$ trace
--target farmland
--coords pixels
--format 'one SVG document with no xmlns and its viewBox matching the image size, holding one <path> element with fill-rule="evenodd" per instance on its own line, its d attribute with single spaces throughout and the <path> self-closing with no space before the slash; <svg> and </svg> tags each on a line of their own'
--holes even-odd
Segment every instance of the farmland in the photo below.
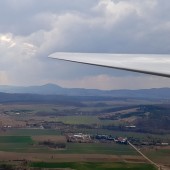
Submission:
<svg viewBox="0 0 170 170">
<path fill-rule="evenodd" d="M 7 134 L 4 136 L 1 135 L 0 140 L 0 155 L 0 159 L 5 161 L 10 160 L 19 160 L 26 159 L 32 162 L 30 165 L 37 168 L 37 164 L 33 162 L 37 160 L 43 160 L 55 162 L 55 168 L 56 167 L 60 167 L 61 163 L 57 166 L 56 162 L 66 162 L 70 161 L 74 163 L 63 163 L 63 165 L 69 165 L 70 169 L 74 165 L 76 168 L 81 167 L 86 169 L 90 167 L 96 167 L 97 170 L 99 167 L 110 168 L 126 168 L 130 166 L 132 169 L 138 167 L 142 168 L 146 167 L 150 168 L 152 166 L 145 164 L 133 164 L 129 165 L 127 164 L 117 165 L 117 162 L 122 162 L 122 160 L 126 160 L 127 162 L 131 162 L 132 160 L 137 163 L 142 163 L 146 161 L 136 153 L 130 146 L 126 145 L 122 145 L 111 143 L 113 144 L 101 143 L 67 143 L 65 149 L 51 149 L 48 147 L 39 145 L 38 142 L 45 140 L 51 140 L 57 142 L 66 142 L 64 137 L 52 130 L 34 129 L 17 129 L 11 129 L 6 132 Z M 105 161 L 102 163 L 94 163 L 99 161 Z M 54 165 L 49 165 L 49 167 L 53 167 Z M 45 165 L 43 163 L 40 167 Z M 26 134 L 29 136 L 24 136 Z M 112 163 L 115 162 L 116 164 Z"/>
<path fill-rule="evenodd" d="M 65 154 L 95 154 L 122 155 L 137 155 L 137 154 L 130 146 L 126 145 L 120 146 L 122 145 L 111 143 L 113 144 L 101 143 L 74 143 L 67 143 L 66 145 L 66 149 L 62 150 L 57 150 L 51 149 L 47 147 L 43 147 L 37 144 L 40 141 L 46 140 L 46 141 L 50 140 L 61 143 L 66 143 L 66 139 L 62 136 L 57 136 L 59 137 L 53 136 L 48 136 L 50 135 L 47 136 L 0 136 L 0 149 L 1 151 L 29 153 L 34 153 L 36 150 L 36 153 L 46 153 Z"/>
<path fill-rule="evenodd" d="M 84 125 L 97 124 L 102 125 L 113 124 L 114 121 L 110 120 L 101 120 L 96 116 L 62 116 L 58 117 L 56 121 L 60 121 L 66 124 L 86 124 Z"/>
<path fill-rule="evenodd" d="M 0 136 L 0 143 L 32 143 L 32 141 L 31 137 L 27 136 Z"/>
<path fill-rule="evenodd" d="M 170 136 L 167 129 L 164 128 L 160 122 L 162 129 L 158 131 L 155 129 L 146 129 L 149 131 L 145 131 L 145 127 L 141 126 L 137 126 L 143 119 L 147 128 L 148 124 L 146 117 L 154 117 L 153 111 L 160 117 L 162 116 L 167 117 L 169 108 L 168 105 L 162 105 L 162 101 L 160 102 L 157 100 L 154 107 L 150 106 L 151 102 L 154 106 L 154 101 L 138 101 L 124 100 L 104 101 L 104 100 L 88 102 L 87 99 L 78 104 L 76 103 L 67 105 L 63 104 L 46 103 L 44 104 L 21 103 L 3 104 L 0 105 L 1 117 L 0 128 L 0 158 L 3 163 L 8 163 L 9 159 L 12 163 L 16 164 L 15 160 L 19 160 L 17 164 L 21 165 L 25 159 L 27 163 L 27 167 L 45 167 L 66 168 L 85 169 L 90 169 L 90 167 L 98 169 L 102 168 L 107 169 L 155 169 L 150 165 L 145 163 L 147 161 L 128 145 L 124 144 L 119 144 L 113 141 L 95 139 L 95 135 L 106 135 L 111 136 L 114 138 L 123 137 L 136 142 L 143 153 L 156 162 L 162 164 L 169 165 L 169 148 L 164 149 L 160 145 L 158 150 L 154 145 L 154 142 L 170 142 Z M 91 136 L 91 140 L 88 142 L 68 142 L 66 136 L 69 134 L 86 134 Z M 143 142 L 153 144 L 147 149 L 140 144 Z M 132 124 L 136 128 L 126 128 Z M 158 121 L 157 117 L 153 120 Z M 154 121 L 150 123 L 154 125 Z"/>
<path fill-rule="evenodd" d="M 170 148 L 169 146 L 167 147 L 162 147 L 164 148 L 158 147 L 154 147 L 156 148 L 150 147 L 146 147 L 142 149 L 143 153 L 148 156 L 148 157 L 154 161 L 159 163 L 162 164 L 169 164 L 170 152 Z"/>
<path fill-rule="evenodd" d="M 79 170 L 104 170 L 102 169 L 109 170 L 124 170 L 128 169 L 133 170 L 139 169 L 137 170 L 155 170 L 155 169 L 152 165 L 144 164 L 126 163 L 113 163 L 99 162 L 93 163 L 89 162 L 79 163 L 75 162 L 69 163 L 71 162 L 65 163 L 51 163 L 35 162 L 36 163 L 31 163 L 30 166 L 33 167 L 42 168 L 40 167 L 51 168 L 69 168 Z"/>
</svg>

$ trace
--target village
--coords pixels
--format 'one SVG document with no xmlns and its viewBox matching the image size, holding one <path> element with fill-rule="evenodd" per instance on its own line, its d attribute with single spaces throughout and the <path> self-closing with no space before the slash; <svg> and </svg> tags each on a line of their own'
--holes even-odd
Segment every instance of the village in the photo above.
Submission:
<svg viewBox="0 0 170 170">
<path fill-rule="evenodd" d="M 113 142 L 123 144 L 128 144 L 127 142 L 127 138 L 120 137 L 116 138 L 112 137 L 114 136 L 108 135 L 91 135 L 80 133 L 76 134 L 67 134 L 66 136 L 67 142 L 78 143 L 108 143 Z"/>
<path fill-rule="evenodd" d="M 121 144 L 128 144 L 128 141 L 137 146 L 169 146 L 170 143 L 166 142 L 168 141 L 160 140 L 156 140 L 144 139 L 132 136 L 130 137 L 113 135 L 109 134 L 88 134 L 73 132 L 79 127 L 76 127 L 80 125 L 71 125 L 60 122 L 56 122 L 50 121 L 52 122 L 47 121 L 31 120 L 32 121 L 27 121 L 21 125 L 17 124 L 13 124 L 13 126 L 10 124 L 4 124 L 0 126 L 1 130 L 2 131 L 6 131 L 10 129 L 42 129 L 40 130 L 46 129 L 57 130 L 61 131 L 61 134 L 65 136 L 67 141 L 67 142 L 76 143 L 109 143 L 113 142 Z"/>
</svg>

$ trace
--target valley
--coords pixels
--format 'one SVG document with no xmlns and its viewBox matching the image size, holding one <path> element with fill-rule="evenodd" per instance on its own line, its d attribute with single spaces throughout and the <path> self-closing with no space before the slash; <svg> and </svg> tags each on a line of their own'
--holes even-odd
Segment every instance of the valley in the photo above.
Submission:
<svg viewBox="0 0 170 170">
<path fill-rule="evenodd" d="M 0 104 L 0 113 L 1 117 L 0 124 L 0 153 L 2 167 L 5 164 L 16 167 L 23 166 L 27 168 L 40 167 L 51 167 L 58 168 L 67 166 L 64 162 L 68 162 L 68 167 L 74 167 L 77 161 L 77 167 L 87 167 L 94 163 L 97 167 L 99 162 L 103 162 L 101 166 L 112 167 L 121 167 L 126 169 L 126 163 L 133 168 L 139 165 L 144 166 L 150 166 L 154 169 L 154 165 L 149 165 L 147 161 L 126 143 L 122 143 L 123 139 L 130 141 L 146 155 L 158 164 L 169 167 L 169 162 L 170 150 L 169 146 L 170 142 L 170 133 L 169 121 L 170 123 L 169 105 L 170 101 L 162 99 L 158 100 L 138 98 L 139 99 L 129 98 L 111 98 L 106 96 L 97 98 L 88 96 L 49 96 L 44 95 L 39 99 L 35 94 L 33 101 L 29 94 L 25 101 L 19 102 L 20 97 L 15 101 L 7 101 Z M 72 136 L 73 140 L 68 140 L 68 135 Z M 50 98 L 56 99 L 52 103 Z M 84 136 L 88 136 L 88 140 L 85 140 Z M 39 164 L 44 161 L 48 164 Z M 116 165 L 121 161 L 123 164 Z M 38 100 L 35 104 L 34 99 Z M 22 95 L 27 96 L 27 94 Z"/>
</svg>

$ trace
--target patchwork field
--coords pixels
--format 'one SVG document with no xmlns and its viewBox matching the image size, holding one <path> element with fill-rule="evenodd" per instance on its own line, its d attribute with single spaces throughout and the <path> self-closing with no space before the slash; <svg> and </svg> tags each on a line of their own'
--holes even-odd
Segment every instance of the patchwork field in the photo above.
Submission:
<svg viewBox="0 0 170 170">
<path fill-rule="evenodd" d="M 66 142 L 66 140 L 64 136 L 50 136 L 45 136 L 0 136 L 0 150 L 2 151 L 13 152 L 32 153 L 46 153 L 65 154 L 99 154 L 118 155 L 138 155 L 137 152 L 132 149 L 129 145 L 121 145 L 113 143 L 67 143 Z M 42 146 L 37 143 L 44 140 L 46 141 L 50 140 L 61 143 L 60 142 L 66 143 L 66 145 L 66 148 L 61 150 L 59 149 L 52 149 L 47 146 Z"/>
<path fill-rule="evenodd" d="M 134 151 L 130 146 L 126 145 L 122 145 L 111 143 L 110 144 L 104 143 L 67 143 L 66 148 L 61 150 L 56 149 L 52 149 L 46 146 L 37 145 L 39 141 L 50 140 L 56 142 L 66 142 L 65 138 L 64 136 L 48 135 L 39 135 L 42 134 L 41 130 L 37 131 L 38 135 L 26 136 L 21 136 L 22 132 L 21 130 L 17 132 L 13 130 L 11 134 L 21 134 L 18 136 L 14 136 L 16 135 L 10 136 L 8 135 L 4 136 L 0 136 L 0 159 L 2 162 L 18 160 L 28 160 L 32 162 L 30 165 L 32 167 L 44 167 L 53 168 L 51 167 L 59 168 L 63 168 L 68 164 L 67 168 L 71 168 L 75 167 L 77 170 L 81 168 L 82 169 L 88 169 L 91 167 L 96 167 L 96 169 L 105 168 L 105 169 L 116 168 L 125 168 L 130 167 L 134 168 L 139 167 L 150 167 L 150 165 L 142 164 L 146 161 Z M 112 162 L 123 162 L 121 161 L 140 163 L 139 165 L 135 164 L 125 165 L 116 165 Z M 56 162 L 53 164 L 48 164 L 50 163 L 45 164 L 33 163 L 37 161 L 41 161 Z M 26 134 L 34 134 L 35 132 L 28 130 Z M 102 163 L 94 163 L 96 162 L 104 162 Z M 59 163 L 64 162 L 66 163 Z"/>
<path fill-rule="evenodd" d="M 33 129 L 19 129 L 21 130 L 13 129 L 8 130 L 8 131 L 1 133 L 0 140 L 0 161 L 17 160 L 22 160 L 26 159 L 34 162 L 30 165 L 36 167 L 40 165 L 40 163 L 33 163 L 39 161 L 55 162 L 55 164 L 47 164 L 47 166 L 54 166 L 60 168 L 62 164 L 62 162 L 71 162 L 67 164 L 69 168 L 73 168 L 74 166 L 80 167 L 83 169 L 87 169 L 91 166 L 100 170 L 99 166 L 100 167 L 104 167 L 104 169 L 132 169 L 132 170 L 136 168 L 142 170 L 149 169 L 154 170 L 153 166 L 146 164 L 142 164 L 147 161 L 142 157 L 128 145 L 123 145 L 112 143 L 67 143 L 64 135 L 63 137 L 60 132 L 55 130 Z M 169 147 L 167 147 L 156 149 L 150 147 L 150 149 L 142 149 L 142 152 L 154 161 L 160 164 L 169 165 L 170 149 Z M 39 145 L 38 143 L 42 141 L 48 141 L 48 140 L 60 143 L 66 143 L 66 147 L 65 149 L 53 149 L 46 146 Z M 126 132 L 111 131 L 115 135 L 125 135 L 129 136 L 140 135 L 137 133 L 132 132 L 124 133 Z M 128 164 L 121 164 L 118 167 L 117 162 L 127 162 Z M 147 134 L 143 134 L 142 138 L 147 138 Z M 96 162 L 104 162 L 100 164 Z M 133 164 L 129 164 L 129 163 L 135 162 Z M 153 135 L 149 135 L 150 138 Z M 61 163 L 61 164 L 58 164 L 56 162 Z"/>
<path fill-rule="evenodd" d="M 130 162 L 137 163 L 146 163 L 145 159 L 140 156 L 132 155 L 116 155 L 98 154 L 63 154 L 45 153 L 24 153 L 10 152 L 6 152 L 0 151 L 0 159 L 2 162 L 13 161 L 15 162 L 16 160 L 20 161 L 27 160 L 28 162 L 32 161 L 33 162 L 37 161 L 40 162 L 113 162 L 125 162 L 132 163 Z"/>
<path fill-rule="evenodd" d="M 132 170 L 136 169 L 143 170 L 154 170 L 153 166 L 146 164 L 146 160 L 142 157 L 133 149 L 128 145 L 122 145 L 109 141 L 100 141 L 94 138 L 98 134 L 116 137 L 128 137 L 128 141 L 131 137 L 143 141 L 157 141 L 170 142 L 170 134 L 164 129 L 163 133 L 152 133 L 152 131 L 140 131 L 143 127 L 142 123 L 138 132 L 133 129 L 123 129 L 127 124 L 132 126 L 135 120 L 145 118 L 146 114 L 138 109 L 143 108 L 148 112 L 157 113 L 155 120 L 162 120 L 161 117 L 156 117 L 164 113 L 166 118 L 169 113 L 165 106 L 162 106 L 163 111 L 157 106 L 153 107 L 149 106 L 133 106 L 133 104 L 141 104 L 126 100 L 118 103 L 116 101 L 84 102 L 79 106 L 69 106 L 53 104 L 5 104 L 0 106 L 1 121 L 0 136 L 0 160 L 6 162 L 23 162 L 23 160 L 28 160 L 29 166 L 39 168 L 43 167 L 52 168 L 60 168 L 88 170 L 93 169 L 123 170 L 125 169 Z M 143 149 L 142 143 L 139 147 L 142 152 L 157 163 L 168 165 L 170 160 L 170 148 L 156 148 L 150 145 L 148 149 Z M 71 134 L 81 133 L 93 135 L 94 139 L 92 143 L 67 143 L 64 134 Z M 50 142 L 53 141 L 55 146 L 58 144 L 64 143 L 64 147 L 52 147 L 46 143 Z M 112 129 L 112 125 L 118 127 L 118 129 Z M 151 126 L 149 130 L 153 130 Z M 7 127 L 13 124 L 14 126 Z M 118 107 L 119 109 L 115 111 Z"/>
</svg>

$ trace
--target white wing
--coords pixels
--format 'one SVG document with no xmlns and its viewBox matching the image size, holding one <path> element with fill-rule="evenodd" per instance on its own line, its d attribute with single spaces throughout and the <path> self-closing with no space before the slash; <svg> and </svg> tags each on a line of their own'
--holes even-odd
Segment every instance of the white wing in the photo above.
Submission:
<svg viewBox="0 0 170 170">
<path fill-rule="evenodd" d="M 112 68 L 142 73 L 160 76 L 166 77 L 170 77 L 170 55 L 166 55 L 148 54 L 116 54 L 96 53 L 64 53 L 56 52 L 58 53 L 54 53 L 49 56 L 51 58 L 67 61 L 86 64 L 99 66 Z"/>
</svg>

